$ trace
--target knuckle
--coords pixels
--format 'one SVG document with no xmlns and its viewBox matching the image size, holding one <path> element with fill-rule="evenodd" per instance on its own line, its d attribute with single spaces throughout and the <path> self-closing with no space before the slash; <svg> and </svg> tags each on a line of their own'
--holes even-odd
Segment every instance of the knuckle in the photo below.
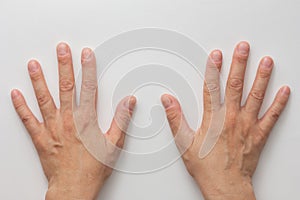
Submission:
<svg viewBox="0 0 300 200">
<path fill-rule="evenodd" d="M 271 74 L 270 71 L 260 70 L 259 73 L 259 77 L 264 79 L 269 78 L 270 78 Z"/>
<path fill-rule="evenodd" d="M 219 71 L 220 66 L 221 68 L 222 63 L 222 59 L 218 60 L 214 60 L 211 56 L 208 61 L 207 67 L 213 70 L 217 70 Z"/>
<path fill-rule="evenodd" d="M 287 100 L 283 98 L 278 98 L 280 99 L 276 99 L 275 101 L 277 105 L 276 104 L 276 109 L 280 110 L 278 109 L 283 108 L 284 108 L 287 102 Z"/>
<path fill-rule="evenodd" d="M 179 112 L 180 114 L 180 109 L 176 107 L 172 107 L 174 108 L 168 110 L 167 112 L 167 116 L 170 122 L 173 122 L 177 120 L 178 114 Z"/>
<path fill-rule="evenodd" d="M 49 145 L 51 146 L 46 149 L 44 149 L 44 152 L 49 156 L 55 156 L 60 154 L 60 150 L 59 150 L 62 146 L 62 144 L 60 143 L 51 142 L 53 143 Z"/>
<path fill-rule="evenodd" d="M 27 114 L 22 116 L 21 115 L 21 119 L 23 123 L 23 124 L 27 124 L 31 121 L 32 117 L 31 115 Z"/>
<path fill-rule="evenodd" d="M 250 96 L 259 101 L 262 101 L 264 98 L 264 91 L 260 90 L 254 90 L 250 92 Z"/>
<path fill-rule="evenodd" d="M 60 84 L 60 91 L 63 91 L 64 92 L 73 90 L 74 86 L 74 83 L 72 81 L 65 79 L 63 79 L 61 80 L 59 86 Z"/>
<path fill-rule="evenodd" d="M 39 72 L 34 73 L 30 74 L 31 79 L 32 81 L 36 81 L 42 79 L 42 74 Z"/>
<path fill-rule="evenodd" d="M 88 91 L 95 91 L 97 88 L 97 82 L 96 81 L 86 80 L 84 81 L 83 81 L 82 85 L 83 89 L 87 90 Z"/>
<path fill-rule="evenodd" d="M 236 61 L 241 64 L 245 64 L 247 62 L 248 56 L 249 55 L 245 55 L 239 54 L 237 55 L 236 56 Z"/>
<path fill-rule="evenodd" d="M 272 120 L 277 121 L 280 115 L 280 111 L 276 108 L 272 109 L 270 112 L 270 116 Z"/>
<path fill-rule="evenodd" d="M 66 65 L 70 63 L 71 59 L 71 55 L 68 53 L 64 55 L 58 55 L 58 60 L 61 65 Z"/>
<path fill-rule="evenodd" d="M 230 78 L 229 81 L 229 87 L 234 90 L 240 92 L 243 88 L 243 80 L 239 78 Z"/>
<path fill-rule="evenodd" d="M 213 92 L 217 92 L 220 91 L 220 87 L 219 84 L 215 83 L 208 83 L 206 84 L 207 90 L 206 91 L 208 94 Z"/>
<path fill-rule="evenodd" d="M 20 102 L 17 103 L 14 105 L 17 112 L 20 112 L 25 109 L 25 105 L 22 103 L 18 103 Z"/>
<path fill-rule="evenodd" d="M 120 148 L 122 148 L 124 144 L 124 142 L 126 131 L 125 131 L 121 129 L 121 132 L 117 131 L 118 132 L 113 132 L 111 128 L 113 127 L 110 128 L 110 129 L 105 135 L 110 142 Z M 112 146 L 110 146 L 106 149 L 108 150 L 108 154 L 113 155 L 115 152 L 115 148 Z M 118 128 L 120 128 L 119 126 Z"/>
<path fill-rule="evenodd" d="M 180 118 L 182 115 L 178 113 L 182 113 L 181 112 L 180 108 L 176 108 L 176 107 L 172 109 L 170 109 L 167 113 L 167 117 L 170 125 L 171 131 L 172 129 L 173 134 L 177 134 L 179 130 L 182 120 L 182 118 Z"/>
<path fill-rule="evenodd" d="M 40 106 L 42 106 L 46 104 L 50 101 L 50 96 L 43 92 L 44 93 L 37 94 L 37 100 Z"/>
</svg>

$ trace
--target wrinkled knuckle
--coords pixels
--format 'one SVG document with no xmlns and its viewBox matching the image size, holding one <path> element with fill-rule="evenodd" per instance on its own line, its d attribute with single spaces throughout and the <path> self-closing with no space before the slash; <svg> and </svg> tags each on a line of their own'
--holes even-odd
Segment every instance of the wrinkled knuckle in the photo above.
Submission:
<svg viewBox="0 0 300 200">
<path fill-rule="evenodd" d="M 250 96 L 259 101 L 262 101 L 264 98 L 264 91 L 260 90 L 254 90 L 250 92 Z"/>
<path fill-rule="evenodd" d="M 83 80 L 82 86 L 84 90 L 91 91 L 95 91 L 97 88 L 97 82 L 95 81 L 89 80 L 85 80 L 84 82 Z"/>
<path fill-rule="evenodd" d="M 278 105 L 277 104 L 276 109 L 283 108 L 285 107 L 286 103 L 286 99 L 282 99 L 284 98 L 275 100 Z"/>
<path fill-rule="evenodd" d="M 30 74 L 31 79 L 32 81 L 36 81 L 42 79 L 42 74 L 38 72 Z"/>
<path fill-rule="evenodd" d="M 270 78 L 271 74 L 269 71 L 261 70 L 260 69 L 259 76 L 259 77 L 265 79 Z"/>
<path fill-rule="evenodd" d="M 71 81 L 66 79 L 62 79 L 60 82 L 60 90 L 64 92 L 68 91 L 72 91 L 74 87 L 74 83 Z"/>
<path fill-rule="evenodd" d="M 50 101 L 50 96 L 46 94 L 44 92 L 37 95 L 37 100 L 40 106 L 42 106 L 46 104 Z"/>
<path fill-rule="evenodd" d="M 174 108 L 168 110 L 167 113 L 168 120 L 171 122 L 173 122 L 177 120 L 178 113 L 180 112 L 180 109 L 176 107 L 172 107 Z"/>
<path fill-rule="evenodd" d="M 214 60 L 210 55 L 209 60 L 209 61 L 207 65 L 207 68 L 214 70 L 218 70 L 219 72 L 219 67 L 221 67 L 222 63 L 222 59 L 216 60 Z"/>
<path fill-rule="evenodd" d="M 70 63 L 71 59 L 71 57 L 69 53 L 68 53 L 64 55 L 58 55 L 58 60 L 61 65 L 66 65 Z"/>
<path fill-rule="evenodd" d="M 220 91 L 220 87 L 219 84 L 215 83 L 208 83 L 206 84 L 207 86 L 207 92 L 210 93 L 216 92 Z"/>
<path fill-rule="evenodd" d="M 61 144 L 57 143 L 58 144 L 51 144 L 53 145 L 49 148 L 48 146 L 48 149 L 45 149 L 44 152 L 46 154 L 49 156 L 56 156 L 60 154 L 59 148 L 61 147 Z"/>
<path fill-rule="evenodd" d="M 271 115 L 270 115 L 272 119 L 272 120 L 277 121 L 280 115 L 280 111 L 279 110 L 275 108 L 276 109 L 273 109 L 269 112 L 271 112 Z"/>
<path fill-rule="evenodd" d="M 240 92 L 243 88 L 243 80 L 239 78 L 230 78 L 229 81 L 229 87 L 234 90 Z"/>
<path fill-rule="evenodd" d="M 248 56 L 249 55 L 239 54 L 236 56 L 236 60 L 238 63 L 245 64 L 247 62 Z"/>
<path fill-rule="evenodd" d="M 24 108 L 25 110 L 25 108 L 24 104 L 20 103 L 18 103 L 14 105 L 16 110 L 19 112 L 23 110 Z"/>
<path fill-rule="evenodd" d="M 23 124 L 27 124 L 30 123 L 30 122 L 32 118 L 32 116 L 28 114 L 21 116 L 21 121 L 22 119 Z"/>
</svg>

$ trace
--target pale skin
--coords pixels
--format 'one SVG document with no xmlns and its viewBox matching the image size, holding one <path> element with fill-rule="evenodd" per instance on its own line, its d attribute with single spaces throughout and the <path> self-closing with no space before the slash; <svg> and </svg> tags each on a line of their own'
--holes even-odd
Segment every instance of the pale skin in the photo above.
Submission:
<svg viewBox="0 0 300 200">
<path fill-rule="evenodd" d="M 269 57 L 265 57 L 261 60 L 253 86 L 245 105 L 241 105 L 244 75 L 249 53 L 249 43 L 241 42 L 237 46 L 234 52 L 231 68 L 227 84 L 224 105 L 220 100 L 219 78 L 216 74 L 204 85 L 204 107 L 203 120 L 199 129 L 195 131 L 190 128 L 185 120 L 179 103 L 172 95 L 163 95 L 162 100 L 172 132 L 175 136 L 179 133 L 183 135 L 193 133 L 193 141 L 182 157 L 188 171 L 195 180 L 206 200 L 246 199 L 251 200 L 255 199 L 252 183 L 252 177 L 255 170 L 262 150 L 270 132 L 287 103 L 290 91 L 287 86 L 282 87 L 277 94 L 273 103 L 261 119 L 257 117 L 259 112 L 273 67 L 273 60 Z M 73 115 L 74 95 L 74 77 L 70 47 L 64 43 L 60 43 L 57 47 L 58 68 L 59 70 L 60 108 L 57 108 L 47 87 L 40 64 L 35 60 L 31 60 L 28 64 L 29 73 L 44 122 L 39 122 L 27 105 L 21 92 L 15 89 L 11 93 L 13 103 L 17 112 L 24 124 L 38 152 L 43 169 L 49 183 L 46 195 L 46 200 L 59 199 L 70 199 L 83 200 L 95 199 L 105 181 L 112 174 L 112 169 L 95 159 L 86 149 L 78 138 Z M 115 115 L 110 128 L 105 134 L 105 138 L 113 144 L 122 148 L 125 136 L 125 132 L 137 100 L 132 96 L 123 98 L 117 107 Z M 84 102 L 91 106 L 96 113 L 96 95 L 91 97 L 90 91 L 97 88 L 96 76 L 96 61 L 91 49 L 85 48 L 82 52 L 82 61 L 83 79 L 81 91 L 80 102 Z M 199 151 L 208 129 L 213 111 L 217 113 L 226 106 L 224 125 L 218 141 L 210 153 L 205 158 L 199 159 Z M 222 63 L 222 54 L 219 50 L 215 50 L 208 56 L 207 69 L 214 66 L 220 71 Z M 117 119 L 123 119 L 124 124 L 117 123 Z M 179 141 L 185 138 L 179 137 Z"/>
<path fill-rule="evenodd" d="M 73 116 L 74 91 L 74 77 L 71 52 L 69 46 L 65 43 L 60 43 L 57 47 L 57 53 L 59 77 L 59 89 L 60 108 L 57 108 L 47 87 L 40 64 L 35 60 L 29 61 L 28 66 L 29 73 L 42 116 L 43 116 L 43 122 L 39 122 L 27 105 L 21 92 L 15 89 L 11 94 L 14 106 L 19 116 L 26 128 L 37 150 L 43 169 L 48 181 L 48 190 L 45 198 L 48 200 L 57 199 L 74 200 L 84 200 L 95 199 L 105 180 L 109 177 L 112 172 L 111 168 L 106 166 L 94 158 L 86 149 L 78 137 Z M 81 60 L 83 73 L 80 100 L 81 104 L 90 105 L 96 113 L 96 91 L 97 87 L 96 70 L 96 62 L 95 57 L 91 49 L 86 48 L 82 50 Z M 117 107 L 115 115 L 110 127 L 105 136 L 107 140 L 118 147 L 122 148 L 125 136 L 124 130 L 126 130 L 136 102 L 135 96 L 124 97 Z M 119 118 L 124 119 L 125 124 L 121 124 L 116 122 Z"/>
<path fill-rule="evenodd" d="M 290 93 L 289 87 L 285 86 L 280 88 L 272 104 L 261 119 L 258 116 L 264 97 L 271 74 L 273 66 L 273 60 L 268 56 L 261 59 L 253 85 L 245 104 L 241 105 L 244 78 L 250 47 L 247 42 L 240 42 L 234 50 L 231 67 L 226 87 L 224 103 L 221 105 L 220 96 L 220 86 L 218 73 L 214 74 L 210 74 L 210 80 L 205 82 L 203 90 L 204 102 L 204 110 L 202 124 L 198 130 L 192 130 L 185 119 L 179 103 L 173 96 L 167 94 L 162 96 L 162 102 L 165 108 L 170 127 L 174 135 L 194 134 L 192 143 L 182 155 L 183 160 L 188 171 L 194 179 L 206 200 L 254 200 L 255 196 L 252 184 L 252 178 L 258 163 L 260 155 L 271 131 L 287 103 Z M 218 141 L 208 155 L 203 158 L 199 158 L 199 151 L 203 142 L 209 126 L 212 113 L 220 113 L 225 110 L 224 114 L 225 120 Z M 218 50 L 214 50 L 209 56 L 207 63 L 207 71 L 214 67 L 220 70 L 222 65 L 222 53 Z"/>
</svg>

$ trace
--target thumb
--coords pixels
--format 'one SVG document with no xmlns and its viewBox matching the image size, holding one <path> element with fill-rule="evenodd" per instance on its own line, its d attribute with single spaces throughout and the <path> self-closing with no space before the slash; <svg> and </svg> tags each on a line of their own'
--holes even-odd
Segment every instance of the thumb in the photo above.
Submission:
<svg viewBox="0 0 300 200">
<path fill-rule="evenodd" d="M 116 109 L 116 111 L 113 120 L 109 129 L 106 134 L 106 136 L 112 143 L 121 148 L 123 147 L 126 132 L 130 122 L 132 115 L 136 102 L 136 98 L 133 96 L 127 96 L 120 101 Z"/>
<path fill-rule="evenodd" d="M 165 94 L 160 98 L 165 109 L 166 114 L 169 124 L 170 127 L 174 137 L 175 142 L 180 152 L 180 153 L 184 153 L 189 147 L 193 141 L 194 137 L 194 130 L 192 130 L 188 124 L 188 123 L 185 118 L 180 105 L 177 99 L 171 95 Z"/>
</svg>

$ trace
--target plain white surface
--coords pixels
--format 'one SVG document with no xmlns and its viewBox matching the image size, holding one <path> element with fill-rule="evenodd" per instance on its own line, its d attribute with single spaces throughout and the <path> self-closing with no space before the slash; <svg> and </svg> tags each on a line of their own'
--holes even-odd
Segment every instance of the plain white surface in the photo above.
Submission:
<svg viewBox="0 0 300 200">
<path fill-rule="evenodd" d="M 300 81 L 299 76 L 300 72 L 298 63 L 300 44 L 299 34 L 300 2 L 296 0 L 281 1 L 277 0 L 196 0 L 154 0 L 150 1 L 142 0 L 61 1 L 55 0 L 45 2 L 34 0 L 26 1 L 0 1 L 0 22 L 1 26 L 0 39 L 1 66 L 0 81 L 0 122 L 1 126 L 0 143 L 1 148 L 0 155 L 2 159 L 0 166 L 0 199 L 42 199 L 47 188 L 47 184 L 42 171 L 37 154 L 22 124 L 18 119 L 10 101 L 10 90 L 16 87 L 22 90 L 30 106 L 35 113 L 40 116 L 28 75 L 26 64 L 29 58 L 35 57 L 41 61 L 51 93 L 58 103 L 58 83 L 55 49 L 56 44 L 60 41 L 67 41 L 72 48 L 76 72 L 79 68 L 81 47 L 88 46 L 94 48 L 108 38 L 121 32 L 144 27 L 156 27 L 174 30 L 189 36 L 209 50 L 220 48 L 224 54 L 223 76 L 227 75 L 234 45 L 240 40 L 248 40 L 251 45 L 251 53 L 245 86 L 244 95 L 249 91 L 255 74 L 258 61 L 264 55 L 271 55 L 275 60 L 275 66 L 262 111 L 271 103 L 277 89 L 284 84 L 288 84 L 292 89 L 292 94 L 287 108 L 272 133 L 261 157 L 260 162 L 254 177 L 254 185 L 256 193 L 258 199 L 274 200 L 289 199 L 299 199 L 300 173 L 300 160 L 298 155 L 300 151 L 299 114 L 300 99 L 299 90 Z M 200 199 L 201 195 L 196 186 L 185 170 L 181 160 L 162 170 L 152 173 L 140 175 L 135 175 L 117 172 L 112 175 L 101 192 L 99 199 L 107 199 L 111 200 L 130 199 L 134 200 L 167 199 L 179 200 L 184 199 Z"/>
</svg>

